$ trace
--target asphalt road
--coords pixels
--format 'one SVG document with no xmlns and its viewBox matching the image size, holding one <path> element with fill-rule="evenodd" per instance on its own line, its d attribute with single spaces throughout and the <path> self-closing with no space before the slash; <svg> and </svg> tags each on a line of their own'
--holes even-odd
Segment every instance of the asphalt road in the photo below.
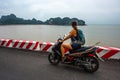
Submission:
<svg viewBox="0 0 120 80">
<path fill-rule="evenodd" d="M 12 49 L 0 47 L 0 80 L 120 80 L 120 61 L 115 61 L 111 60 L 111 61 L 100 62 L 100 67 L 98 71 L 92 74 L 90 73 L 85 72 L 83 69 L 70 66 L 62 64 L 58 65 L 59 66 L 54 66 L 49 63 L 47 59 L 47 53 L 43 53 L 31 51 L 26 50 Z"/>
</svg>

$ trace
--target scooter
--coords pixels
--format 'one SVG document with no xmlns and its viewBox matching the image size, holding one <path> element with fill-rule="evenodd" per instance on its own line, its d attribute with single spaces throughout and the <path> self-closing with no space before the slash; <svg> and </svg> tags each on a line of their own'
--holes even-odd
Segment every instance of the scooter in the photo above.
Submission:
<svg viewBox="0 0 120 80">
<path fill-rule="evenodd" d="M 98 59 L 102 60 L 103 61 L 99 56 L 97 53 L 97 47 L 94 46 L 100 43 L 99 42 L 92 46 L 83 46 L 79 49 L 75 50 L 70 50 L 65 54 L 66 60 L 65 58 L 64 62 L 62 62 L 61 55 L 61 50 L 60 48 L 62 44 L 63 43 L 59 41 L 63 39 L 61 38 L 62 37 L 58 38 L 56 43 L 53 45 L 52 50 L 48 55 L 48 59 L 51 64 L 53 65 L 57 65 L 61 62 L 63 64 L 78 66 L 83 68 L 86 72 L 90 72 L 91 73 L 96 72 L 99 68 L 99 63 Z"/>
</svg>

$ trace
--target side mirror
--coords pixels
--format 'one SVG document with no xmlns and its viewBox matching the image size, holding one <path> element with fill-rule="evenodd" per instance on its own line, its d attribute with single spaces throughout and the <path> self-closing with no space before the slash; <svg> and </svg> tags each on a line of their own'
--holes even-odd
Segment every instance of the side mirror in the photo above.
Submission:
<svg viewBox="0 0 120 80">
<path fill-rule="evenodd" d="M 68 35 L 66 34 L 64 34 L 63 39 Z"/>
<path fill-rule="evenodd" d="M 58 38 L 61 38 L 61 35 L 58 35 Z"/>
</svg>

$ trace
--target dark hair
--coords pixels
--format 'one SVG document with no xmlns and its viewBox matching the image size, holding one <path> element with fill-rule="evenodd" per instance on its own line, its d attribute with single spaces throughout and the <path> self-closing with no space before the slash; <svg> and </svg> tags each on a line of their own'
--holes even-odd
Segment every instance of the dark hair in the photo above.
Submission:
<svg viewBox="0 0 120 80">
<path fill-rule="evenodd" d="M 77 27 L 77 22 L 75 21 L 72 22 L 72 27 L 77 31 L 78 30 Z"/>
<path fill-rule="evenodd" d="M 73 21 L 72 24 L 72 26 L 77 26 L 77 22 L 75 21 Z"/>
</svg>

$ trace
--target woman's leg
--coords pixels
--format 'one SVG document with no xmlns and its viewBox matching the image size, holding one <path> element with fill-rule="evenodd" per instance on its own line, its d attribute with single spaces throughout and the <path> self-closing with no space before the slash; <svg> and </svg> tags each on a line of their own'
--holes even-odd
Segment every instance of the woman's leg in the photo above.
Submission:
<svg viewBox="0 0 120 80">
<path fill-rule="evenodd" d="M 69 49 L 73 49 L 72 48 L 71 44 L 62 44 L 61 47 L 62 59 L 63 62 L 64 58 L 65 48 Z"/>
</svg>

